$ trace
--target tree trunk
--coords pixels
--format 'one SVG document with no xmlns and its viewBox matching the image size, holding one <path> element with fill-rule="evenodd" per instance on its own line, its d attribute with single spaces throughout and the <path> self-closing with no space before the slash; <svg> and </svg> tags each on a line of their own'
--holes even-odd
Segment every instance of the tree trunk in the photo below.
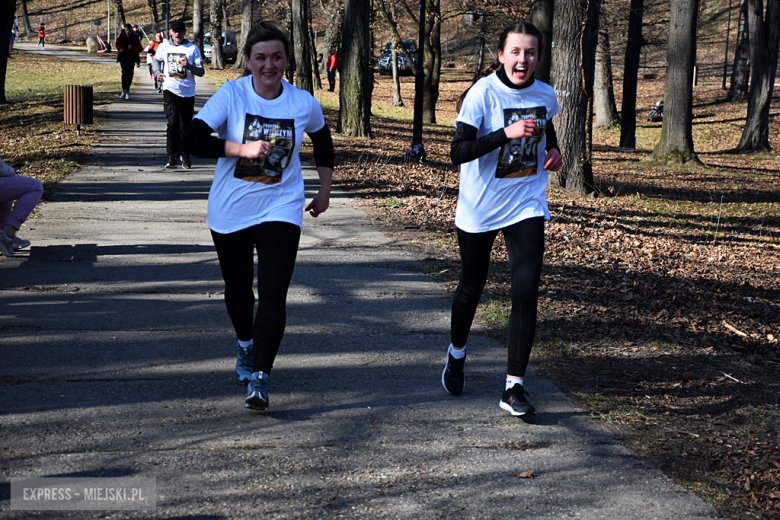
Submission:
<svg viewBox="0 0 780 520">
<path fill-rule="evenodd" d="M 237 57 L 233 68 L 236 70 L 244 70 L 246 66 L 246 61 L 244 51 L 244 44 L 253 24 L 252 19 L 252 0 L 242 0 L 242 14 L 241 31 L 239 36 L 238 51 Z"/>
<path fill-rule="evenodd" d="M 193 0 L 193 29 L 192 34 L 193 42 L 198 48 L 203 57 L 203 44 L 204 34 L 203 25 L 203 0 Z"/>
<path fill-rule="evenodd" d="M 609 35 L 606 28 L 600 26 L 598 43 L 596 53 L 596 63 L 594 85 L 594 104 L 595 118 L 594 127 L 601 128 L 616 126 L 620 122 L 614 96 L 610 44 Z"/>
<path fill-rule="evenodd" d="M 187 12 L 189 4 L 189 1 L 185 1 L 184 4 L 181 15 L 179 18 L 181 21 L 185 21 L 187 16 Z"/>
<path fill-rule="evenodd" d="M 768 139 L 769 133 L 769 112 L 777 69 L 778 55 L 780 44 L 780 0 L 768 0 L 764 18 L 762 0 L 748 0 L 748 20 L 750 35 L 750 57 L 752 68 L 747 116 L 741 139 L 737 147 L 738 151 L 772 150 Z"/>
<path fill-rule="evenodd" d="M 292 0 L 291 5 L 291 11 L 293 30 L 293 43 L 296 67 L 295 84 L 297 88 L 308 91 L 313 94 L 312 69 L 311 62 L 311 50 L 309 46 L 309 33 L 308 0 Z"/>
<path fill-rule="evenodd" d="M 620 147 L 633 149 L 636 145 L 636 104 L 641 47 L 644 43 L 642 32 L 644 0 L 631 0 L 628 24 L 628 33 L 624 64 L 624 71 L 621 110 L 621 124 Z"/>
<path fill-rule="evenodd" d="M 669 34 L 667 48 L 667 66 L 664 96 L 664 116 L 660 140 L 650 156 L 650 160 L 680 164 L 692 162 L 701 164 L 694 151 L 692 135 L 692 97 L 694 68 L 696 53 L 696 34 L 699 5 L 698 0 L 671 0 L 670 11 Z"/>
<path fill-rule="evenodd" d="M 150 18 L 152 26 L 153 35 L 160 31 L 159 26 L 160 20 L 156 0 L 147 0 L 148 5 L 150 13 Z M 152 41 L 155 39 L 152 37 Z"/>
<path fill-rule="evenodd" d="M 315 42 L 314 32 L 311 23 L 311 17 L 309 20 L 308 33 L 310 53 L 310 62 L 311 62 L 313 86 L 315 90 L 321 90 L 323 89 L 321 81 L 320 71 L 317 62 L 317 50 Z"/>
<path fill-rule="evenodd" d="M 25 37 L 31 37 L 34 33 L 30 23 L 27 8 L 27 0 L 19 0 L 20 2 L 22 16 L 25 33 Z"/>
<path fill-rule="evenodd" d="M 0 9 L 0 104 L 4 104 L 8 103 L 5 94 L 5 84 L 7 69 L 7 64 L 10 53 L 11 31 L 14 20 L 14 9 L 10 8 Z"/>
<path fill-rule="evenodd" d="M 553 50 L 551 75 L 554 88 L 558 95 L 561 111 L 554 119 L 564 166 L 557 172 L 550 172 L 550 182 L 576 194 L 585 195 L 593 193 L 592 145 L 592 103 L 600 4 L 600 0 L 558 0 L 555 5 L 555 17 L 554 38 L 556 45 Z"/>
<path fill-rule="evenodd" d="M 220 70 L 224 69 L 225 63 L 221 42 L 222 22 L 221 17 L 222 11 L 221 6 L 222 0 L 210 0 L 210 7 L 211 59 L 211 69 Z"/>
<path fill-rule="evenodd" d="M 126 23 L 127 23 L 125 17 L 125 13 L 122 0 L 114 0 L 116 7 L 116 12 L 117 20 L 119 24 L 119 31 L 123 30 Z"/>
<path fill-rule="evenodd" d="M 750 68 L 749 32 L 747 18 L 748 0 L 741 0 L 740 13 L 738 25 L 738 31 L 734 61 L 732 71 L 730 87 L 726 100 L 732 102 L 747 100 L 748 95 Z"/>
<path fill-rule="evenodd" d="M 371 98 L 373 83 L 373 73 L 370 67 L 370 48 L 369 3 L 364 0 L 345 0 L 340 63 L 339 65 L 340 81 L 339 97 L 340 103 L 339 119 L 336 131 L 346 136 L 363 137 L 370 137 Z"/>
<path fill-rule="evenodd" d="M 472 83 L 476 82 L 481 76 L 481 72 L 484 68 L 485 52 L 485 39 L 484 34 L 479 36 L 480 47 L 479 56 Z"/>
<path fill-rule="evenodd" d="M 550 83 L 551 60 L 553 33 L 554 0 L 533 0 L 532 24 L 542 33 L 543 39 L 542 48 L 539 53 L 537 66 L 534 73 L 534 77 L 545 83 Z"/>
<path fill-rule="evenodd" d="M 436 124 L 436 106 L 439 96 L 439 88 L 441 72 L 441 17 L 440 8 L 441 0 L 427 0 L 425 27 L 425 39 L 424 43 L 425 57 L 424 67 L 425 75 L 423 91 L 424 95 L 423 102 L 423 124 Z"/>
<path fill-rule="evenodd" d="M 391 55 L 393 87 L 393 98 L 392 105 L 402 107 L 404 106 L 401 95 L 400 88 L 400 78 L 399 78 L 397 61 L 398 55 L 396 46 L 393 45 Z"/>
</svg>

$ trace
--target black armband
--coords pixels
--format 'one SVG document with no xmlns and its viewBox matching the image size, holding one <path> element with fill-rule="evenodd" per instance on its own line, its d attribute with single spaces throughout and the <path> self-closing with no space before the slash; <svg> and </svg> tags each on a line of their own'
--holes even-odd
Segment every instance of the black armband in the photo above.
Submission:
<svg viewBox="0 0 780 520">
<path fill-rule="evenodd" d="M 456 127 L 456 132 L 451 145 L 451 160 L 453 164 L 458 165 L 475 160 L 508 143 L 510 140 L 506 135 L 503 128 L 481 137 L 477 138 L 478 129 L 465 123 L 459 122 Z"/>
<path fill-rule="evenodd" d="M 211 135 L 214 130 L 207 125 L 204 121 L 194 118 L 183 135 L 181 142 L 181 151 L 186 154 L 193 155 L 204 158 L 221 158 L 226 156 L 225 151 L 225 146 L 226 140 Z"/>
<path fill-rule="evenodd" d="M 326 123 L 321 130 L 308 134 L 312 142 L 313 152 L 316 167 L 323 167 L 334 168 L 334 148 L 331 133 Z"/>
</svg>

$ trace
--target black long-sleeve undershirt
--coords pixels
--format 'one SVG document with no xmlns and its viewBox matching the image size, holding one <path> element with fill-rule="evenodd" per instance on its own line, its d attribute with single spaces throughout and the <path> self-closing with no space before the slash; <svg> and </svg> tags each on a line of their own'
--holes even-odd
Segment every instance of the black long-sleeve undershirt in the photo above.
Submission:
<svg viewBox="0 0 780 520">
<path fill-rule="evenodd" d="M 459 122 L 456 126 L 456 132 L 451 145 L 451 160 L 456 166 L 477 159 L 506 144 L 510 141 L 503 128 L 481 137 L 477 139 L 478 129 L 466 123 Z M 557 135 L 552 121 L 548 121 L 546 127 L 546 150 L 558 149 Z M 509 80 L 503 67 L 500 67 L 496 73 L 499 79 L 508 87 L 519 90 L 530 87 L 535 80 L 532 76 L 528 82 L 520 86 L 514 84 Z"/>
<path fill-rule="evenodd" d="M 188 154 L 206 158 L 216 158 L 225 157 L 225 140 L 211 134 L 215 131 L 202 120 L 195 118 L 188 127 L 182 139 L 182 152 Z M 308 134 L 312 142 L 313 152 L 316 167 L 334 168 L 334 149 L 330 131 L 326 123 L 319 131 Z"/>
</svg>

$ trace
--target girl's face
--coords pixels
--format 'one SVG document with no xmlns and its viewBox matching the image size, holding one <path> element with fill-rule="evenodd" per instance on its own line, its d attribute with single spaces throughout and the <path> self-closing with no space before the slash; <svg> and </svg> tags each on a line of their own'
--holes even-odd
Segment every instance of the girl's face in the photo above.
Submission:
<svg viewBox="0 0 780 520">
<path fill-rule="evenodd" d="M 258 95 L 267 99 L 273 99 L 279 95 L 281 87 L 281 81 L 288 64 L 288 58 L 286 54 L 284 44 L 278 40 L 257 42 L 253 46 L 250 55 L 246 56 L 246 64 L 253 77 L 253 86 Z"/>
<path fill-rule="evenodd" d="M 510 33 L 505 42 L 504 48 L 498 50 L 499 61 L 503 64 L 506 73 L 510 81 L 517 86 L 522 86 L 529 80 L 533 73 L 538 61 L 538 42 L 536 37 L 528 34 Z"/>
</svg>

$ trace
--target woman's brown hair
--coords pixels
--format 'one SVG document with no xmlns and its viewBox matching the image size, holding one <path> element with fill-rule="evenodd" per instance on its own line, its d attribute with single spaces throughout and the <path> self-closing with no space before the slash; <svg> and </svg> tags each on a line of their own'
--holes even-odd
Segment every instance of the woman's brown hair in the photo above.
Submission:
<svg viewBox="0 0 780 520">
<path fill-rule="evenodd" d="M 251 54 L 252 49 L 254 45 L 260 42 L 273 41 L 279 41 L 283 44 L 288 61 L 293 55 L 293 46 L 282 27 L 277 22 L 271 21 L 261 21 L 251 29 L 246 39 L 243 50 L 244 55 L 248 58 Z M 244 77 L 250 74 L 247 67 L 244 71 Z"/>
</svg>

